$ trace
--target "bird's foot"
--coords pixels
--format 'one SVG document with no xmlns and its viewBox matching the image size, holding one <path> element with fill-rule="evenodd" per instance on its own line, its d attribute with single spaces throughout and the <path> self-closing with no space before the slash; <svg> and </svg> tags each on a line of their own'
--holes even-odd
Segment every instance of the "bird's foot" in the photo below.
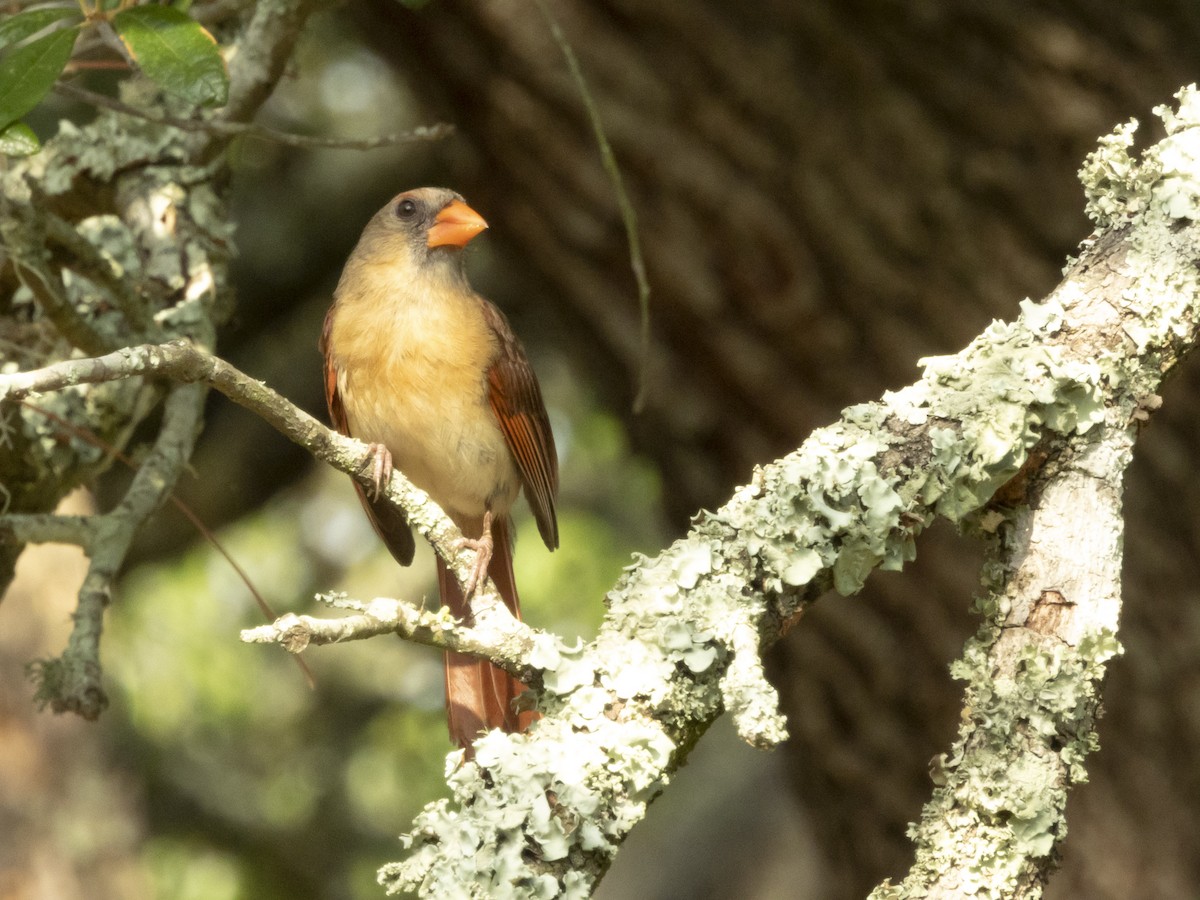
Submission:
<svg viewBox="0 0 1200 900">
<path fill-rule="evenodd" d="M 372 483 L 371 500 L 378 500 L 382 494 L 385 487 L 390 481 L 393 470 L 393 460 L 392 455 L 386 446 L 380 443 L 370 443 L 368 461 L 370 466 Z"/>
<path fill-rule="evenodd" d="M 494 543 L 491 532 L 492 518 L 490 511 L 486 511 L 484 515 L 482 533 L 479 539 L 474 539 L 463 537 L 458 543 L 459 548 L 468 548 L 474 550 L 476 554 L 474 566 L 466 582 L 463 586 L 465 599 L 469 600 L 473 595 L 476 589 L 486 576 L 494 548 Z"/>
</svg>

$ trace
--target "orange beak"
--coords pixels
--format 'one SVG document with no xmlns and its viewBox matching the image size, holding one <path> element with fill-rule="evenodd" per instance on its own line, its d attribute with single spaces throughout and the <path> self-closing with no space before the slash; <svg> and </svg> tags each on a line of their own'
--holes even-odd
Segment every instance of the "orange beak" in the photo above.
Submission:
<svg viewBox="0 0 1200 900">
<path fill-rule="evenodd" d="M 476 212 L 464 202 L 455 200 L 442 209 L 438 214 L 428 232 L 427 243 L 428 247 L 450 246 L 463 247 L 476 236 L 488 227 L 486 221 Z"/>
</svg>

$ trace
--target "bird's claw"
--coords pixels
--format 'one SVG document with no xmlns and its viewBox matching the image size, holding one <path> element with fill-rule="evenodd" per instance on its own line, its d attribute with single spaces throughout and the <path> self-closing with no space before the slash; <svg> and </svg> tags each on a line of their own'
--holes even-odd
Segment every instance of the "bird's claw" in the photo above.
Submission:
<svg viewBox="0 0 1200 900">
<path fill-rule="evenodd" d="M 470 599 L 478 586 L 486 577 L 494 547 L 491 529 L 492 519 L 490 511 L 486 511 L 484 517 L 481 538 L 475 539 L 463 537 L 458 542 L 458 548 L 468 548 L 474 550 L 476 554 L 475 561 L 471 572 L 463 586 L 465 599 Z"/>
<path fill-rule="evenodd" d="M 380 443 L 370 443 L 369 448 L 369 455 L 368 460 L 370 465 L 372 482 L 371 495 L 371 500 L 378 500 L 382 495 L 384 488 L 390 481 L 393 470 L 393 462 L 392 455 L 386 446 Z"/>
</svg>

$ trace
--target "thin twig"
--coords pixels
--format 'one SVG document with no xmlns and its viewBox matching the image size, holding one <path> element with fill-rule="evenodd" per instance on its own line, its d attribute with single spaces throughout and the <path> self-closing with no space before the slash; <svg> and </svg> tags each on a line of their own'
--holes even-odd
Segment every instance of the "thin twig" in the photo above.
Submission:
<svg viewBox="0 0 1200 900">
<path fill-rule="evenodd" d="M 39 543 L 77 543 L 86 548 L 95 529 L 94 516 L 63 516 L 50 514 L 42 516 L 0 516 L 0 530 L 10 530 L 20 542 Z M 279 616 L 258 590 L 249 576 L 212 531 L 187 504 L 171 493 L 168 499 L 197 531 L 232 568 L 250 593 L 263 616 L 271 621 Z M 22 406 L 47 418 L 73 437 L 97 447 L 133 471 L 138 468 L 128 456 L 96 434 L 75 425 L 56 413 L 26 401 L 20 401 Z M 303 660 L 297 657 L 296 661 L 310 688 L 315 688 L 315 679 L 311 670 Z M 22 518 L 31 520 L 23 523 Z"/>
<path fill-rule="evenodd" d="M 602 163 L 613 186 L 629 245 L 630 263 L 637 285 L 641 327 L 640 336 L 638 387 L 633 403 L 633 411 L 638 414 L 644 409 L 647 394 L 651 328 L 650 323 L 650 286 L 646 271 L 635 210 L 626 190 L 620 168 L 607 136 L 598 108 L 572 47 L 550 10 L 546 0 L 535 0 L 546 21 L 553 37 L 562 52 L 585 107 L 600 151 Z"/>
<path fill-rule="evenodd" d="M 20 400 L 32 393 L 57 390 L 79 384 L 113 381 L 135 376 L 163 376 L 182 383 L 205 382 L 247 409 L 316 458 L 370 485 L 370 450 L 364 443 L 331 430 L 263 383 L 252 378 L 225 361 L 183 340 L 125 348 L 97 358 L 63 360 L 34 371 L 0 374 L 0 401 L 8 399 Z M 461 583 L 473 572 L 474 553 L 461 550 L 462 533 L 431 498 L 396 470 L 386 492 L 389 499 L 403 509 L 410 526 L 433 546 L 434 550 L 449 564 Z M 494 589 L 485 588 L 477 592 L 479 597 L 495 596 Z"/>
<path fill-rule="evenodd" d="M 51 513 L 4 513 L 0 510 L 0 534 L 8 535 L 18 543 L 53 543 L 79 546 L 86 551 L 95 537 L 94 516 L 84 515 L 63 515 Z"/>
<path fill-rule="evenodd" d="M 293 147 L 369 150 L 412 143 L 441 140 L 454 134 L 454 126 L 444 123 L 418 127 L 408 132 L 366 139 L 347 139 L 302 135 L 280 131 L 256 124 L 199 119 L 187 119 L 156 114 L 109 97 L 68 83 L 58 83 L 53 87 L 56 92 L 64 96 L 118 113 L 133 116 L 157 124 L 171 126 L 181 130 L 217 134 L 230 137 L 245 136 Z"/>
<path fill-rule="evenodd" d="M 495 604 L 495 615 L 477 617 L 471 626 L 457 622 L 445 609 L 435 612 L 405 601 L 388 598 L 377 598 L 367 603 L 343 600 L 336 605 L 355 610 L 355 614 L 331 619 L 289 613 L 270 624 L 242 630 L 241 639 L 248 643 L 278 643 L 291 653 L 298 654 L 311 645 L 320 645 L 367 639 L 384 634 L 394 633 L 411 642 L 488 659 L 518 678 L 529 681 L 538 671 L 529 660 L 532 649 L 539 638 L 554 641 L 553 637 L 533 629 L 511 616 L 502 604 Z"/>
<path fill-rule="evenodd" d="M 96 719 L 109 703 L 103 687 L 99 653 L 104 611 L 110 603 L 113 582 L 126 557 L 135 534 L 171 490 L 191 452 L 202 413 L 205 390 L 202 385 L 178 385 L 172 388 L 165 403 L 162 427 L 150 453 L 115 510 L 93 521 L 96 533 L 89 546 L 90 561 L 73 618 L 74 625 L 66 647 L 58 659 L 43 661 L 34 667 L 39 684 L 35 699 L 58 712 L 74 712 L 87 719 Z"/>
</svg>

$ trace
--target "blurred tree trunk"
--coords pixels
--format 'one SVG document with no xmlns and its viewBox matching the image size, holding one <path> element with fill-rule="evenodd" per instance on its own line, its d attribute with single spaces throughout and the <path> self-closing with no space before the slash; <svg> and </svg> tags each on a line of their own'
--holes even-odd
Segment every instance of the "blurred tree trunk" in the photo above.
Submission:
<svg viewBox="0 0 1200 900">
<path fill-rule="evenodd" d="M 918 357 L 956 350 L 993 317 L 1013 315 L 1019 299 L 1046 291 L 1087 228 L 1074 173 L 1099 136 L 1132 115 L 1143 117 L 1194 76 L 1200 13 L 1191 3 L 1064 3 L 1044 8 L 953 0 L 919 4 L 764 3 L 748 9 L 716 0 L 559 2 L 552 5 L 589 78 L 637 209 L 653 287 L 654 339 L 647 410 L 628 415 L 638 376 L 638 315 L 623 230 L 577 92 L 535 5 L 513 0 L 433 4 L 416 13 L 388 0 L 351 6 L 365 36 L 407 79 L 430 112 L 458 125 L 456 185 L 489 214 L 512 281 L 492 288 L 526 335 L 548 330 L 626 418 L 635 445 L 659 464 L 675 521 L 721 498 L 758 463 L 786 452 L 843 406 L 911 381 Z M 791 722 L 793 786 L 810 810 L 840 896 L 859 896 L 883 876 L 903 873 L 912 854 L 903 833 L 929 791 L 928 761 L 952 735 L 958 692 L 944 667 L 972 626 L 966 611 L 976 577 L 973 553 L 948 532 L 923 540 L 918 568 L 874 582 L 862 599 L 823 603 L 772 660 Z M 1103 752 L 1092 761 L 1093 783 L 1073 797 L 1072 835 L 1053 894 L 1060 897 L 1191 897 L 1200 874 L 1200 655 L 1200 613 L 1190 599 L 1198 574 L 1193 508 L 1199 391 L 1180 385 L 1155 421 L 1130 484 L 1126 658 L 1112 668 Z"/>
</svg>

